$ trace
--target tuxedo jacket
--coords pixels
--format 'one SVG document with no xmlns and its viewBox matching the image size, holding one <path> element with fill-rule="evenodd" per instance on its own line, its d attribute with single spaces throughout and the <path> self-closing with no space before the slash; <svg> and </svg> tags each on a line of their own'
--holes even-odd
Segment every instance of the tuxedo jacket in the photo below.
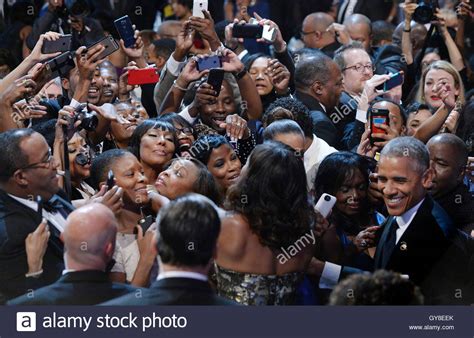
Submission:
<svg viewBox="0 0 474 338">
<path fill-rule="evenodd" d="M 391 223 L 396 219 L 392 216 L 387 219 L 378 243 L 374 259 L 375 270 L 380 269 L 390 270 L 409 275 L 410 280 L 420 287 L 425 299 L 425 304 L 441 304 L 452 305 L 469 304 L 472 300 L 472 276 L 467 273 L 472 267 L 472 238 L 456 228 L 451 219 L 442 207 L 437 204 L 428 194 L 414 218 L 390 254 L 388 260 L 382 260 L 381 251 L 386 242 Z M 457 292 L 461 293 L 463 297 L 456 297 Z"/>
<path fill-rule="evenodd" d="M 47 249 L 43 259 L 43 273 L 40 278 L 26 278 L 25 275 L 28 271 L 27 257 L 25 245 L 25 240 L 28 235 L 36 230 L 41 221 L 42 217 L 34 210 L 27 207 L 11 197 L 4 191 L 0 189 L 0 296 L 3 302 L 8 299 L 24 294 L 26 290 L 33 289 L 50 284 L 57 280 L 60 276 L 64 268 L 63 261 L 63 245 L 59 237 L 60 233 L 53 225 L 49 223 L 50 237 Z M 73 206 L 59 196 L 54 195 L 63 205 L 68 214 L 73 211 Z"/>
<path fill-rule="evenodd" d="M 96 270 L 87 270 L 83 271 L 68 272 L 64 275 L 55 283 L 44 287 L 22 296 L 9 301 L 7 305 L 94 305 L 135 291 L 137 288 L 126 284 L 114 283 L 109 280 L 107 273 Z"/>
<path fill-rule="evenodd" d="M 298 91 L 295 92 L 295 97 L 303 103 L 310 111 L 310 115 L 312 120 L 313 128 L 313 132 L 317 137 L 322 139 L 328 143 L 329 145 L 338 149 L 340 140 L 340 134 L 336 127 L 327 114 L 330 112 L 326 113 L 320 103 L 316 99 L 309 95 Z"/>
<path fill-rule="evenodd" d="M 156 281 L 149 289 L 142 291 L 140 297 L 135 293 L 124 296 L 102 304 L 100 305 L 237 305 L 236 303 L 216 295 L 207 282 L 194 279 L 177 277 L 178 278 L 166 278 Z"/>
</svg>

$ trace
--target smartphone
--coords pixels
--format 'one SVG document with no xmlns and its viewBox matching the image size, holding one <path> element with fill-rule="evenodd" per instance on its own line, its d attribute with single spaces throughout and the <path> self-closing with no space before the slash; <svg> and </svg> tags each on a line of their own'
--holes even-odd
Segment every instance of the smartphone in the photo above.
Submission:
<svg viewBox="0 0 474 338">
<path fill-rule="evenodd" d="M 148 230 L 153 223 L 154 222 L 153 217 L 154 216 L 149 215 L 143 218 L 139 221 L 139 224 L 142 228 L 144 233 Z"/>
<path fill-rule="evenodd" d="M 60 37 L 56 40 L 54 41 L 44 40 L 42 48 L 42 53 L 45 54 L 50 54 L 58 52 L 65 52 L 70 51 L 71 47 L 72 40 L 72 36 L 71 34 L 67 34 Z"/>
<path fill-rule="evenodd" d="M 106 183 L 108 191 L 112 189 L 115 185 L 115 181 L 113 171 L 111 170 L 109 170 Z"/>
<path fill-rule="evenodd" d="M 48 61 L 44 69 L 40 72 L 36 78 L 46 82 L 54 78 L 59 77 L 66 77 L 71 70 L 75 68 L 74 53 L 70 52 L 66 52 Z"/>
<path fill-rule="evenodd" d="M 144 69 L 133 70 L 129 70 L 128 77 L 128 84 L 131 85 L 155 84 L 160 81 L 159 80 L 159 76 L 158 69 L 154 68 L 146 68 Z"/>
<path fill-rule="evenodd" d="M 126 15 L 116 20 L 115 19 L 114 24 L 121 38 L 124 42 L 125 47 L 127 48 L 131 47 L 135 44 L 136 40 L 135 38 L 135 34 L 132 23 L 128 15 Z"/>
<path fill-rule="evenodd" d="M 370 126 L 371 130 L 370 141 L 372 145 L 376 142 L 381 142 L 385 141 L 383 139 L 373 138 L 372 135 L 377 133 L 384 134 L 386 133 L 386 131 L 382 129 L 375 126 L 376 124 L 381 125 L 383 124 L 387 126 L 389 125 L 389 110 L 385 109 L 382 109 L 372 108 L 369 115 L 370 115 Z"/>
<path fill-rule="evenodd" d="M 317 203 L 314 207 L 315 211 L 319 212 L 324 218 L 327 218 L 336 202 L 336 197 L 326 193 L 323 193 L 321 197 L 319 199 Z"/>
<path fill-rule="evenodd" d="M 403 72 L 396 72 L 398 73 L 390 74 L 390 79 L 381 84 L 376 87 L 376 90 L 383 91 L 385 92 L 390 90 L 402 84 L 404 79 L 403 74 Z"/>
<path fill-rule="evenodd" d="M 219 96 L 221 90 L 222 84 L 224 77 L 225 71 L 219 68 L 215 68 L 210 70 L 207 82 L 208 84 L 212 85 L 213 89 L 217 92 L 217 96 Z"/>
<path fill-rule="evenodd" d="M 109 36 L 106 36 L 102 39 L 87 48 L 89 49 L 99 44 L 103 45 L 106 49 L 99 55 L 98 59 L 103 59 L 110 55 L 119 49 L 119 45 L 111 35 L 107 35 Z"/>
<path fill-rule="evenodd" d="M 236 24 L 233 26 L 232 33 L 232 37 L 235 38 L 245 38 L 258 39 L 262 38 L 263 30 L 263 26 L 256 24 Z"/>
<path fill-rule="evenodd" d="M 203 11 L 203 10 L 208 11 L 208 0 L 194 0 L 193 7 L 193 13 L 192 15 L 196 17 L 205 18 Z"/>
<path fill-rule="evenodd" d="M 202 71 L 207 69 L 220 68 L 222 65 L 221 61 L 219 56 L 215 55 L 214 55 L 207 57 L 203 58 L 199 58 L 197 64 L 197 70 L 201 72 Z"/>
<path fill-rule="evenodd" d="M 398 72 L 396 73 L 391 75 L 390 79 L 385 82 L 384 85 L 383 89 L 385 92 L 390 90 L 402 84 L 403 84 L 404 79 L 403 72 Z"/>
</svg>

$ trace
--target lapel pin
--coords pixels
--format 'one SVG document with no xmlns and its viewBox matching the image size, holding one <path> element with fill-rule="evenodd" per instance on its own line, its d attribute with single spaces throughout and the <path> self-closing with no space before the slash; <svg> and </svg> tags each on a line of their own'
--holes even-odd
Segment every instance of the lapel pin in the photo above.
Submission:
<svg viewBox="0 0 474 338">
<path fill-rule="evenodd" d="M 401 249 L 399 250 L 406 251 L 408 247 L 406 242 L 401 242 L 400 248 Z"/>
</svg>

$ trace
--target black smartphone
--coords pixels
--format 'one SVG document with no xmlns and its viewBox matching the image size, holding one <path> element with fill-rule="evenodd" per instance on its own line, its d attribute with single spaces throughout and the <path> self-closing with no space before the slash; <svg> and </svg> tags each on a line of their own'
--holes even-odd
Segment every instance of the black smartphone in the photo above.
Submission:
<svg viewBox="0 0 474 338">
<path fill-rule="evenodd" d="M 207 69 L 220 68 L 222 65 L 221 61 L 219 56 L 215 55 L 214 55 L 207 57 L 198 59 L 197 66 L 198 71 L 203 71 Z"/>
<path fill-rule="evenodd" d="M 112 170 L 109 170 L 106 183 L 108 191 L 109 190 L 110 190 L 114 187 L 115 183 L 115 181 L 114 174 Z"/>
<path fill-rule="evenodd" d="M 219 96 L 221 90 L 222 84 L 224 77 L 225 71 L 219 68 L 215 68 L 210 70 L 207 82 L 208 84 L 212 85 L 213 89 L 217 92 L 217 96 Z"/>
<path fill-rule="evenodd" d="M 67 34 L 60 37 L 56 40 L 54 41 L 44 40 L 42 48 L 42 53 L 45 54 L 50 54 L 58 52 L 66 52 L 71 50 L 72 36 L 71 34 Z"/>
<path fill-rule="evenodd" d="M 388 91 L 402 84 L 404 79 L 403 72 L 398 72 L 396 73 L 391 75 L 390 79 L 385 82 L 383 87 L 384 91 Z"/>
<path fill-rule="evenodd" d="M 236 24 L 233 26 L 232 33 L 232 37 L 235 38 L 243 38 L 258 39 L 262 38 L 263 32 L 263 26 L 256 24 Z"/>
<path fill-rule="evenodd" d="M 381 84 L 376 87 L 376 90 L 385 92 L 390 90 L 402 84 L 404 79 L 403 72 L 398 72 L 390 75 L 390 79 Z"/>
<path fill-rule="evenodd" d="M 135 33 L 133 27 L 132 23 L 128 15 L 126 15 L 116 20 L 115 19 L 114 24 L 121 38 L 124 42 L 125 47 L 127 48 L 131 47 L 135 44 L 136 40 L 134 36 Z"/>
<path fill-rule="evenodd" d="M 385 124 L 383 125 L 389 126 L 389 110 L 385 109 L 382 109 L 372 108 L 370 112 L 369 111 L 370 121 L 371 134 L 370 137 L 370 142 L 372 145 L 376 142 L 381 142 L 385 141 L 383 139 L 375 138 L 372 137 L 372 134 L 384 134 L 387 132 L 386 131 L 382 129 L 375 126 L 376 125 L 380 125 Z"/>
<path fill-rule="evenodd" d="M 48 61 L 44 70 L 44 74 L 39 75 L 46 77 L 43 79 L 48 81 L 56 77 L 67 77 L 70 71 L 75 68 L 74 56 L 74 52 L 66 52 Z"/>
<path fill-rule="evenodd" d="M 97 42 L 87 48 L 89 49 L 99 44 L 103 45 L 106 49 L 99 55 L 98 59 L 103 59 L 105 58 L 116 51 L 120 48 L 116 41 L 115 40 L 111 35 L 108 35 L 103 38 Z"/>
<path fill-rule="evenodd" d="M 154 222 L 153 217 L 154 216 L 149 215 L 143 218 L 139 221 L 139 224 L 142 228 L 144 233 L 148 230 L 153 223 Z"/>
</svg>

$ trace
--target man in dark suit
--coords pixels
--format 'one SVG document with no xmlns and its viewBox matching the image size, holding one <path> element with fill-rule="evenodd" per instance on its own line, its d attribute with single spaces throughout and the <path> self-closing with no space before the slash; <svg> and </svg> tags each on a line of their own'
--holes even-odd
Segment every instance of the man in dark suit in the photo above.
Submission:
<svg viewBox="0 0 474 338">
<path fill-rule="evenodd" d="M 326 30 L 334 23 L 334 19 L 329 14 L 321 12 L 317 12 L 308 15 L 303 21 L 301 33 L 301 38 L 307 48 L 311 48 L 319 50 L 328 56 L 332 58 L 335 51 L 342 45 L 336 40 L 336 36 L 331 32 Z"/>
<path fill-rule="evenodd" d="M 469 290 L 470 277 L 466 275 L 472 242 L 464 233 L 458 231 L 445 211 L 428 195 L 427 190 L 431 185 L 433 177 L 428 151 L 423 143 L 413 137 L 398 137 L 387 144 L 382 150 L 377 172 L 378 187 L 383 197 L 389 216 L 380 229 L 378 242 L 374 242 L 374 235 L 367 233 L 362 240 L 362 245 L 367 247 L 375 243 L 377 244 L 374 260 L 374 270 L 382 269 L 395 271 L 404 275 L 420 287 L 425 299 L 425 304 L 455 304 L 468 299 L 456 299 L 456 289 L 462 289 L 466 297 Z M 360 271 L 347 267 L 341 268 L 327 262 L 321 279 L 326 280 L 328 276 L 343 276 Z"/>
<path fill-rule="evenodd" d="M 308 107 L 313 123 L 313 132 L 320 138 L 324 140 L 331 146 L 338 148 L 341 136 L 330 116 L 338 102 L 343 88 L 343 83 L 341 71 L 334 61 L 322 53 L 319 52 L 302 59 L 297 64 L 295 72 L 295 86 L 296 88 L 295 97 Z"/>
<path fill-rule="evenodd" d="M 63 245 L 59 238 L 60 234 L 66 222 L 66 217 L 73 210 L 73 206 L 57 195 L 59 189 L 57 173 L 57 164 L 44 137 L 30 129 L 15 129 L 0 134 L 0 195 L 0 296 L 3 300 L 12 298 L 24 293 L 29 289 L 50 284 L 59 277 L 63 268 Z M 43 218 L 46 219 L 51 233 L 44 258 L 33 263 L 25 245 L 26 236 L 35 231 Z M 38 208 L 37 197 L 40 196 L 44 204 L 42 214 L 37 213 Z"/>
<path fill-rule="evenodd" d="M 125 284 L 113 283 L 108 278 L 107 271 L 114 252 L 117 229 L 118 225 L 113 212 L 104 205 L 97 203 L 92 203 L 76 210 L 69 215 L 62 237 L 64 241 L 64 259 L 66 266 L 63 276 L 53 284 L 28 293 L 8 302 L 8 305 L 93 305 L 133 292 L 136 288 Z"/>
<path fill-rule="evenodd" d="M 128 295 L 105 303 L 102 305 L 233 305 L 234 303 L 216 295 L 209 285 L 207 275 L 215 257 L 217 240 L 220 230 L 220 218 L 213 203 L 205 197 L 197 194 L 189 194 L 176 199 L 160 210 L 158 217 L 159 221 L 158 228 L 158 241 L 157 245 L 160 261 L 159 274 L 156 282 L 147 290 Z"/>
</svg>

